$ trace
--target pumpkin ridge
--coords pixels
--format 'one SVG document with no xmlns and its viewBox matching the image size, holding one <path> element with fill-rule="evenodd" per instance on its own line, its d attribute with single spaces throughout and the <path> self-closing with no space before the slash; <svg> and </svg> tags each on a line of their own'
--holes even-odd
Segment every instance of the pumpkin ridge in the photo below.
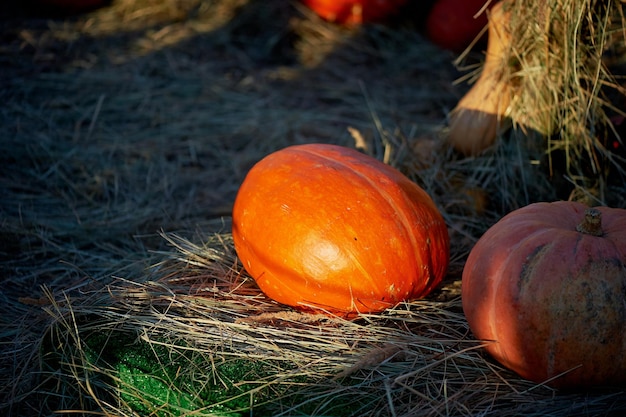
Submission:
<svg viewBox="0 0 626 417">
<path fill-rule="evenodd" d="M 355 161 L 354 165 L 347 164 L 340 160 L 335 160 L 320 152 L 311 151 L 309 152 L 323 160 L 329 162 L 333 165 L 340 166 L 342 171 L 347 170 L 359 180 L 363 182 L 365 186 L 375 189 L 378 194 L 382 196 L 390 212 L 397 216 L 403 226 L 396 229 L 409 239 L 411 246 L 411 254 L 415 255 L 416 241 L 414 235 L 407 231 L 411 230 L 410 223 L 406 217 L 400 216 L 401 212 L 394 203 L 393 197 L 367 175 L 361 172 L 358 168 L 363 163 L 359 161 Z M 389 292 L 387 287 L 381 287 L 379 282 L 374 277 L 357 259 L 352 251 L 346 251 L 354 262 L 355 260 L 357 266 L 372 287 L 376 288 L 381 292 L 389 294 L 391 299 L 396 300 Z M 390 182 L 385 186 L 390 186 L 398 190 L 401 196 L 406 199 L 406 192 L 394 182 Z M 416 255 L 411 260 L 417 270 Z M 391 168 L 391 167 L 379 161 L 384 167 Z M 352 295 L 353 300 L 361 301 L 356 298 Z M 387 171 L 387 176 L 393 172 Z M 410 291 L 414 290 L 412 285 Z M 396 177 L 395 172 L 392 174 Z"/>
<path fill-rule="evenodd" d="M 425 263 L 420 255 L 418 243 L 414 234 L 407 232 L 413 229 L 413 224 L 404 213 L 402 210 L 398 210 L 391 194 L 386 191 L 384 187 L 377 183 L 354 167 L 333 159 L 322 153 L 312 150 L 305 151 L 322 159 L 329 161 L 335 165 L 339 165 L 348 169 L 361 179 L 374 188 L 384 199 L 386 203 L 398 217 L 403 227 L 402 229 L 408 237 L 411 244 L 411 252 L 413 255 L 413 263 L 416 270 L 419 265 L 428 264 L 428 276 L 426 288 L 428 288 L 433 280 L 432 262 Z M 410 207 L 406 202 L 409 198 L 406 191 L 396 183 L 391 182 L 385 186 L 389 186 L 395 188 L 403 198 L 403 203 Z M 393 174 L 393 178 L 397 178 L 397 174 L 393 171 L 387 170 L 386 174 Z M 396 169 L 379 161 L 378 162 L 382 165 L 388 168 Z M 427 244 L 429 254 L 432 249 Z M 371 274 L 365 275 L 372 280 Z M 423 226 L 424 231 L 429 231 Z M 414 209 L 410 211 L 414 214 Z M 372 284 L 376 284 L 371 281 Z"/>
<path fill-rule="evenodd" d="M 412 262 L 415 268 L 418 269 L 420 265 L 427 265 L 427 275 L 426 284 L 423 289 L 429 288 L 433 280 L 433 272 L 431 252 L 431 248 L 429 244 L 426 245 L 427 249 L 426 263 L 422 256 L 418 242 L 415 234 L 410 232 L 414 228 L 414 224 L 408 217 L 403 210 L 398 210 L 394 200 L 390 193 L 388 193 L 384 187 L 379 186 L 373 181 L 365 175 L 360 172 L 355 170 L 356 173 L 367 182 L 373 186 L 395 213 L 402 225 L 402 229 L 408 237 L 411 246 Z M 399 191 L 403 201 L 403 205 L 410 206 L 406 201 L 410 199 L 405 190 L 396 183 L 391 183 L 390 185 Z M 421 227 L 424 232 L 430 234 L 430 230 L 425 227 Z M 411 213 L 415 216 L 415 211 L 411 209 Z"/>
<path fill-rule="evenodd" d="M 490 299 L 485 301 L 490 306 L 488 315 L 489 319 L 490 336 L 489 339 L 497 343 L 495 349 L 498 350 L 506 362 L 510 364 L 514 363 L 513 359 L 517 354 L 499 344 L 496 335 L 502 332 L 498 323 L 501 313 L 498 309 L 500 305 L 495 301 L 503 294 L 511 294 L 510 290 L 503 287 L 511 284 L 505 280 L 499 280 L 495 283 L 493 291 L 490 294 Z M 509 274 L 509 270 L 512 266 L 515 259 L 519 254 L 519 250 L 542 234 L 549 234 L 553 232 L 549 228 L 546 230 L 535 230 L 531 234 L 520 239 L 513 245 L 511 245 L 506 257 L 501 261 L 498 262 L 498 268 L 490 273 L 500 276 Z M 526 256 L 527 260 L 530 255 L 535 262 L 540 262 L 544 253 L 549 250 L 551 245 L 547 244 L 542 245 L 543 250 L 538 251 L 534 250 Z M 519 302 L 519 298 L 523 286 L 523 282 L 517 282 L 517 294 L 512 294 L 511 301 Z M 524 262 L 521 270 L 527 269 L 527 274 L 531 274 L 528 268 L 530 262 Z M 505 236 L 495 234 L 496 242 L 499 242 Z M 530 269 L 534 269 L 531 264 Z"/>
<path fill-rule="evenodd" d="M 321 152 L 311 149 L 301 150 L 303 149 L 294 149 L 292 150 L 304 154 L 313 155 L 327 163 L 327 166 L 341 166 L 344 170 L 348 170 L 360 179 L 375 189 L 380 193 L 380 188 L 365 175 L 354 169 L 354 167 L 340 161 L 333 159 Z M 346 251 L 352 261 L 354 261 L 357 268 L 362 273 L 363 278 L 367 279 L 370 285 L 380 290 L 380 285 L 367 270 L 357 259 L 352 251 Z M 391 202 L 389 196 L 385 196 L 385 201 L 389 207 L 393 212 L 397 212 L 394 206 Z M 406 229 L 407 223 L 403 222 L 403 225 Z M 413 234 L 407 233 L 411 238 Z M 352 288 L 350 287 L 352 297 L 354 298 L 352 294 Z M 342 149 L 337 149 L 341 153 Z"/>
<path fill-rule="evenodd" d="M 551 249 L 551 245 L 547 244 L 541 244 L 536 247 L 526 258 L 522 265 L 520 275 L 520 279 L 518 283 L 518 292 L 521 292 L 525 283 L 531 278 L 533 272 L 537 265 L 541 260 L 542 257 Z"/>
</svg>

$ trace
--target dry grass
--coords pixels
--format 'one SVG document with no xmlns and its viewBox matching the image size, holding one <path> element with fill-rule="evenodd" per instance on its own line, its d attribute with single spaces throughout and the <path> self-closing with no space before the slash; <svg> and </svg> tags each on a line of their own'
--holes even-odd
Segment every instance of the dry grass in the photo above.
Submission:
<svg viewBox="0 0 626 417">
<path fill-rule="evenodd" d="M 146 350 L 157 352 L 161 367 L 177 367 L 175 375 L 160 385 L 194 399 L 191 404 L 205 406 L 187 410 L 183 400 L 180 415 L 213 415 L 220 412 L 247 413 L 248 408 L 254 408 L 254 415 L 344 415 L 377 416 L 505 415 L 599 414 L 611 409 L 616 412 L 626 410 L 621 391 L 600 391 L 595 394 L 558 394 L 550 389 L 521 380 L 485 357 L 480 350 L 481 344 L 471 338 L 457 296 L 448 301 L 422 301 L 400 305 L 382 314 L 364 315 L 355 321 L 288 311 L 264 297 L 239 267 L 230 241 L 220 233 L 199 246 L 174 235 L 164 237 L 176 249 L 149 273 L 150 280 L 140 283 L 119 279 L 104 290 L 88 291 L 75 299 L 50 297 L 44 309 L 55 321 L 46 339 L 48 362 L 59 365 L 43 371 L 59 388 L 60 408 L 76 409 L 76 398 L 87 398 L 109 415 L 135 415 L 129 408 L 159 415 L 179 415 L 165 407 L 159 411 L 160 401 L 152 399 L 152 384 L 143 384 L 144 392 L 133 392 L 141 383 L 130 384 L 119 367 L 106 361 L 112 345 L 121 341 L 144 344 Z M 226 385 L 223 368 L 228 362 L 247 369 L 263 369 L 262 378 L 238 381 L 246 387 L 231 398 L 208 404 L 202 400 L 198 387 Z M 89 340 L 96 336 L 106 339 L 106 344 L 90 345 Z M 131 359 L 126 357 L 120 360 L 127 365 Z"/>
<path fill-rule="evenodd" d="M 593 193 L 585 197 L 591 205 L 606 200 L 608 176 L 618 177 L 624 183 L 626 152 L 617 155 L 610 152 L 614 128 L 611 117 L 624 117 L 623 96 L 623 68 L 609 68 L 612 53 L 620 55 L 626 38 L 624 16 L 621 1 L 566 0 L 545 3 L 529 0 L 511 2 L 511 31 L 515 34 L 511 52 L 510 80 L 517 88 L 511 108 L 511 117 L 520 129 L 538 132 L 547 138 L 546 151 L 549 157 L 562 154 L 562 167 L 557 168 L 555 162 L 550 161 L 550 169 L 568 177 L 570 182 Z"/>
<path fill-rule="evenodd" d="M 164 370 L 157 382 L 188 410 L 160 409 L 161 415 L 206 415 L 229 410 L 206 403 L 210 385 L 220 381 L 239 397 L 238 407 L 246 408 L 254 397 L 259 415 L 333 414 L 338 415 L 621 415 L 626 409 L 621 388 L 585 393 L 561 393 L 522 381 L 485 357 L 469 332 L 460 308 L 459 280 L 465 257 L 478 237 L 503 214 L 533 201 L 558 199 L 559 191 L 551 181 L 541 139 L 514 130 L 496 148 L 476 158 L 460 159 L 436 141 L 447 114 L 464 91 L 451 55 L 428 44 L 408 21 L 394 28 L 376 27 L 348 30 L 321 22 L 301 6 L 285 1 L 117 0 L 108 8 L 69 18 L 9 15 L 2 21 L 0 137 L 0 271 L 2 276 L 0 409 L 7 415 L 50 415 L 56 410 L 87 415 L 138 415 L 157 400 L 137 394 L 114 353 L 135 345 L 139 356 L 152 352 Z M 427 300 L 400 305 L 391 311 L 350 321 L 295 313 L 265 299 L 237 262 L 230 238 L 229 213 L 238 185 L 251 165 L 265 154 L 293 143 L 325 142 L 357 147 L 399 168 L 433 195 L 448 224 L 452 240 L 452 263 L 444 286 Z M 626 208 L 624 184 L 607 184 L 603 203 Z M 225 383 L 229 363 L 257 374 L 240 385 Z"/>
</svg>

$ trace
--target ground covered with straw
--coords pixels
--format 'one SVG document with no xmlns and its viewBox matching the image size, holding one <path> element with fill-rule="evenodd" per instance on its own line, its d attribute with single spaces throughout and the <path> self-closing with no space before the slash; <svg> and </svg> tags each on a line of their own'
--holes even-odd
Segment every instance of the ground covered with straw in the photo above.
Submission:
<svg viewBox="0 0 626 417">
<path fill-rule="evenodd" d="M 482 57 L 479 48 L 455 63 L 456 56 L 429 43 L 419 31 L 419 20 L 407 13 L 392 24 L 349 29 L 323 22 L 297 2 L 238 0 L 115 0 L 107 7 L 80 15 L 62 16 L 29 12 L 25 6 L 5 6 L 0 24 L 0 147 L 0 321 L 0 411 L 3 415 L 228 416 L 404 416 L 623 415 L 626 411 L 624 387 L 606 387 L 584 392 L 561 392 L 520 379 L 487 357 L 469 331 L 460 304 L 460 274 L 469 250 L 483 232 L 507 212 L 530 203 L 581 195 L 597 203 L 626 208 L 626 189 L 622 181 L 608 181 L 600 194 L 565 175 L 557 181 L 539 139 L 515 128 L 499 139 L 498 145 L 477 157 L 463 158 L 443 145 L 447 115 L 465 91 Z M 230 211 L 238 186 L 249 168 L 264 155 L 289 145 L 314 142 L 334 143 L 357 148 L 396 167 L 427 190 L 443 213 L 451 235 L 451 265 L 443 286 L 426 299 L 402 304 L 381 314 L 364 315 L 352 321 L 295 312 L 265 298 L 238 262 L 230 235 Z"/>
</svg>

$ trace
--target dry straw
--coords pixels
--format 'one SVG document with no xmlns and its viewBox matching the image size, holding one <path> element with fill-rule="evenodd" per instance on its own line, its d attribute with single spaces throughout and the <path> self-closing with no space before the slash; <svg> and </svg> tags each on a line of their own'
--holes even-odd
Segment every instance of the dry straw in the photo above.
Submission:
<svg viewBox="0 0 626 417">
<path fill-rule="evenodd" d="M 434 416 L 457 415 L 593 415 L 609 410 L 626 410 L 621 391 L 608 391 L 596 394 L 558 394 L 550 389 L 522 380 L 499 366 L 481 352 L 481 343 L 471 338 L 457 298 L 446 301 L 429 300 L 403 304 L 382 314 L 364 315 L 355 321 L 288 310 L 265 298 L 238 265 L 229 236 L 221 234 L 199 245 L 175 235 L 164 236 L 173 248 L 142 284 L 120 280 L 102 289 L 86 292 L 82 297 L 54 299 L 51 294 L 45 309 L 53 319 L 46 342 L 48 365 L 53 362 L 58 368 L 43 368 L 56 383 L 68 409 L 76 408 L 75 398 L 86 398 L 108 415 L 136 416 L 133 411 L 163 415 L 249 415 L 285 415 Z M 163 368 L 176 367 L 176 372 L 157 383 L 141 383 L 140 378 L 157 377 L 143 374 L 132 380 L 125 378 L 120 366 L 110 362 L 110 353 L 122 341 L 130 346 L 145 345 L 144 349 L 159 353 L 155 357 Z M 231 397 L 207 403 L 205 399 L 215 387 L 236 392 Z M 241 381 L 228 381 L 224 363 L 247 370 Z M 138 350 L 132 350 L 130 355 L 118 360 L 130 366 Z M 166 400 L 153 391 L 157 389 L 171 391 Z M 97 336 L 98 344 L 89 343 Z M 187 404 L 197 408 L 184 409 Z"/>
<path fill-rule="evenodd" d="M 517 0 L 506 4 L 511 12 L 511 30 L 513 39 L 507 78 L 514 87 L 510 116 L 516 126 L 531 135 L 537 133 L 548 140 L 543 147 L 550 158 L 564 159 L 564 170 L 555 167 L 557 162 L 549 161 L 550 170 L 555 177 L 566 175 L 572 183 L 594 195 L 595 201 L 587 195 L 582 196 L 596 204 L 607 200 L 607 180 L 610 175 L 624 179 L 625 153 L 612 153 L 614 130 L 612 117 L 624 115 L 623 67 L 614 65 L 614 57 L 621 54 L 626 39 L 622 3 L 617 0 L 600 1 L 592 0 L 564 0 L 544 2 L 529 0 Z M 617 139 L 624 148 L 623 139 Z"/>
</svg>

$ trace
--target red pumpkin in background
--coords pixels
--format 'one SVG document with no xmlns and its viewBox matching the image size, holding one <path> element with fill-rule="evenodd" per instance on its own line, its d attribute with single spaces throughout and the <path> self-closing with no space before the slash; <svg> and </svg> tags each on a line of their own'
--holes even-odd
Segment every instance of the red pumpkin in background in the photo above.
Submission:
<svg viewBox="0 0 626 417">
<path fill-rule="evenodd" d="M 324 311 L 348 317 L 361 313 L 379 312 L 400 302 L 424 297 L 443 280 L 449 261 L 449 238 L 445 222 L 431 198 L 423 189 L 392 167 L 350 148 L 321 144 L 309 144 L 288 147 L 269 155 L 256 164 L 248 173 L 238 192 L 233 209 L 233 238 L 236 252 L 244 267 L 267 296 L 281 303 L 305 310 Z"/>
<path fill-rule="evenodd" d="M 336 23 L 350 25 L 355 25 L 373 22 L 381 22 L 397 13 L 401 6 L 407 3 L 407 0 L 302 0 L 304 4 L 325 20 Z"/>
<path fill-rule="evenodd" d="M 436 0 L 427 18 L 425 31 L 428 38 L 437 45 L 443 48 L 459 53 L 466 49 L 476 38 L 486 26 L 488 21 L 486 12 L 483 8 L 491 8 L 498 0 Z"/>
</svg>

